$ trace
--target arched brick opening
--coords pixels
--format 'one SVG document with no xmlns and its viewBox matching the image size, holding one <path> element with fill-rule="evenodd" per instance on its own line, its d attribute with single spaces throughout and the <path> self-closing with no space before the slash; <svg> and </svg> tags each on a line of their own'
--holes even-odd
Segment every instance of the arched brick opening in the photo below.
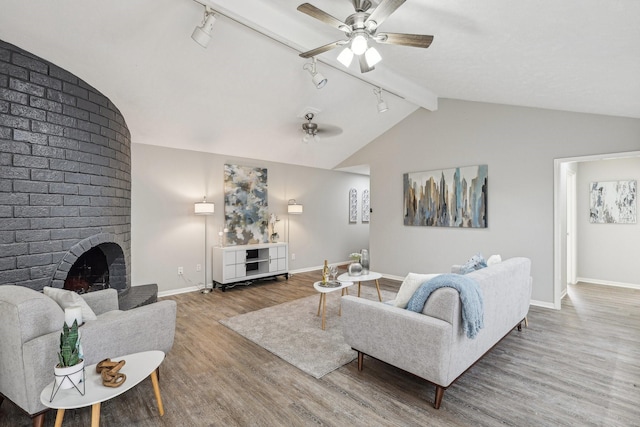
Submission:
<svg viewBox="0 0 640 427">
<path fill-rule="evenodd" d="M 103 287 L 113 288 L 121 291 L 130 287 L 130 275 L 127 269 L 126 257 L 119 238 L 113 234 L 103 233 L 85 239 L 77 243 L 64 255 L 52 277 L 50 286 L 60 288 L 64 287 L 66 281 L 73 268 L 81 257 L 93 249 L 98 249 L 104 256 L 108 270 L 108 285 Z"/>
</svg>

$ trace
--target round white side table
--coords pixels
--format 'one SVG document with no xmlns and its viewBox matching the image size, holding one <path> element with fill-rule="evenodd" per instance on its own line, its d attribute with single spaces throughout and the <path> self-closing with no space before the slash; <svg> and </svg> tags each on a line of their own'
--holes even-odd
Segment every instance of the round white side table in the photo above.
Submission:
<svg viewBox="0 0 640 427">
<path fill-rule="evenodd" d="M 352 276 L 348 273 L 344 273 L 340 275 L 337 279 L 339 281 L 349 281 L 358 282 L 358 296 L 360 298 L 361 282 L 371 281 L 375 281 L 375 283 L 379 299 L 379 301 L 382 301 L 379 283 L 378 280 L 383 276 L 379 273 L 371 271 L 367 274 L 363 274 L 358 276 Z"/>
</svg>

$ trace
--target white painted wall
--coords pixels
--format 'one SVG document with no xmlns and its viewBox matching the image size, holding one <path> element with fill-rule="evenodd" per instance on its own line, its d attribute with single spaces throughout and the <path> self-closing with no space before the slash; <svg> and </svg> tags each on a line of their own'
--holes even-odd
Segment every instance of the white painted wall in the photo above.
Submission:
<svg viewBox="0 0 640 427">
<path fill-rule="evenodd" d="M 340 166 L 370 164 L 371 178 L 372 217 L 370 228 L 371 269 L 393 275 L 403 276 L 410 272 L 447 272 L 451 264 L 463 262 L 478 251 L 487 256 L 498 252 L 503 257 L 524 256 L 532 259 L 533 301 L 549 304 L 553 303 L 554 159 L 614 152 L 637 151 L 640 147 L 640 120 L 490 104 L 441 99 L 438 111 L 418 110 L 402 122 L 355 154 Z M 460 229 L 404 226 L 402 207 L 402 175 L 407 172 L 434 170 L 488 163 L 488 229 Z"/>
<path fill-rule="evenodd" d="M 640 157 L 631 158 L 584 162 L 578 163 L 577 186 L 577 203 L 578 253 L 577 274 L 580 281 L 640 286 L 640 222 L 633 224 L 592 224 L 589 220 L 590 197 L 589 193 L 590 183 L 596 181 L 640 180 Z"/>
<path fill-rule="evenodd" d="M 204 233 L 205 217 L 193 215 L 194 204 L 204 196 L 215 205 L 215 214 L 207 218 L 208 229 L 207 262 L 207 284 L 211 287 L 211 247 L 218 243 L 218 231 L 224 224 L 224 209 L 223 166 L 227 163 L 268 168 L 268 207 L 282 220 L 276 225 L 282 241 L 287 241 L 287 232 L 289 228 L 290 253 L 295 253 L 296 260 L 289 259 L 289 267 L 292 271 L 319 268 L 326 258 L 330 263 L 348 260 L 348 254 L 369 246 L 369 225 L 359 222 L 351 225 L 348 221 L 348 193 L 350 188 L 356 188 L 360 194 L 369 187 L 369 177 L 362 175 L 184 150 L 166 148 L 133 143 L 132 151 L 132 284 L 157 283 L 161 292 L 167 293 L 202 285 L 204 279 L 205 249 Z M 304 206 L 304 214 L 290 217 L 291 221 L 287 228 L 287 201 L 292 198 Z M 184 266 L 184 276 L 177 276 L 177 266 Z M 196 272 L 196 264 L 201 264 L 204 271 Z"/>
</svg>

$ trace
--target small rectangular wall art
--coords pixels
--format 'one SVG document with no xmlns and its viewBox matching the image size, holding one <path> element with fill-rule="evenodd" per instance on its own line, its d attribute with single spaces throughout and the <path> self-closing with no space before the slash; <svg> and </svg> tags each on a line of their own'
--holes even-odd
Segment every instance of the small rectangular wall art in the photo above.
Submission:
<svg viewBox="0 0 640 427">
<path fill-rule="evenodd" d="M 637 181 L 633 180 L 628 180 L 624 181 L 612 181 L 590 182 L 590 222 L 602 224 L 606 223 L 627 224 L 635 224 L 637 221 Z"/>
<path fill-rule="evenodd" d="M 358 205 L 357 200 L 357 191 L 355 188 L 351 188 L 349 192 L 349 223 L 353 223 L 357 222 Z"/>
</svg>

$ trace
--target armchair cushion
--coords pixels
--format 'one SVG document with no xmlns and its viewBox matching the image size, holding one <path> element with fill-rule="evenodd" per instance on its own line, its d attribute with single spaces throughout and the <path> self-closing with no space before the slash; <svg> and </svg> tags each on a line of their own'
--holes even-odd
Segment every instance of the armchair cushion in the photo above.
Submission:
<svg viewBox="0 0 640 427">
<path fill-rule="evenodd" d="M 82 294 L 82 298 L 89 306 L 97 316 L 107 312 L 119 309 L 118 292 L 114 289 L 106 289 L 98 291 Z"/>
<path fill-rule="evenodd" d="M 82 310 L 82 319 L 85 321 L 98 319 L 93 311 L 82 297 L 75 292 L 70 291 L 58 288 L 44 287 L 43 291 L 45 296 L 47 296 L 55 301 L 63 310 L 69 307 L 76 306 L 80 306 Z"/>
</svg>

